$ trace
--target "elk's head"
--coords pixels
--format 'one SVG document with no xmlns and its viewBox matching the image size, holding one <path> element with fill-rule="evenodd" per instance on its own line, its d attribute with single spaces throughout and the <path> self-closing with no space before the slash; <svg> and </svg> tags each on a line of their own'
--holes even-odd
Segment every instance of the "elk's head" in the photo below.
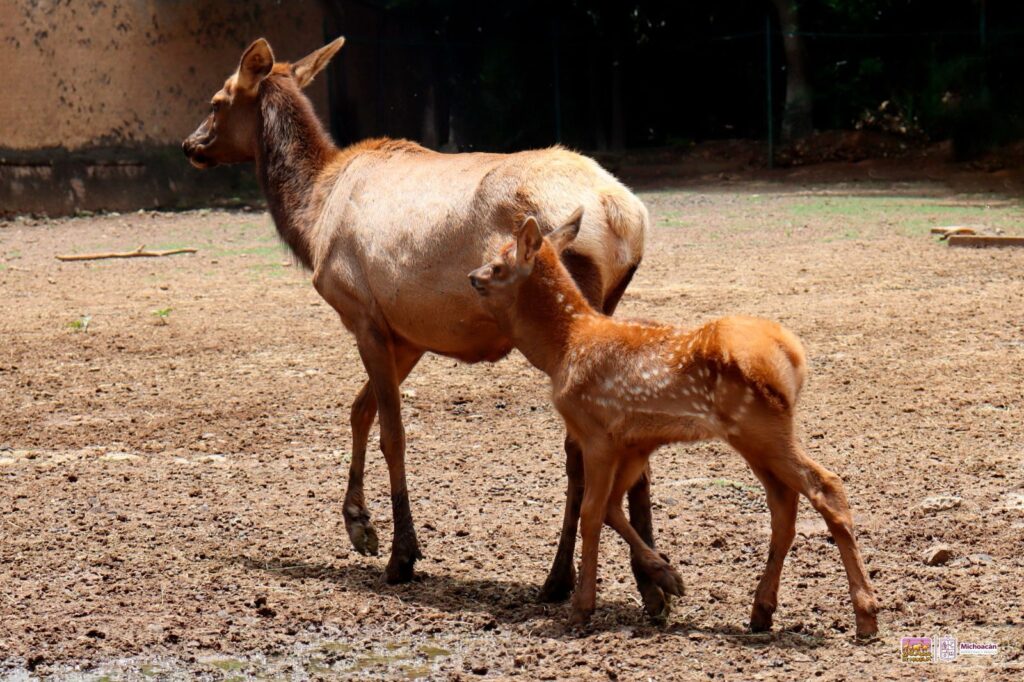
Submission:
<svg viewBox="0 0 1024 682">
<path fill-rule="evenodd" d="M 504 246 L 495 259 L 468 274 L 472 286 L 484 300 L 484 305 L 492 312 L 511 309 L 515 303 L 522 284 L 529 279 L 535 268 L 537 260 L 544 257 L 543 251 L 546 244 L 551 248 L 549 256 L 555 259 L 578 236 L 584 208 L 580 207 L 573 214 L 568 221 L 545 238 L 542 234 L 537 220 L 531 216 L 514 232 L 515 240 Z"/>
<path fill-rule="evenodd" d="M 183 142 L 182 149 L 191 163 L 198 168 L 205 168 L 219 164 L 246 162 L 255 159 L 260 118 L 259 96 L 265 80 L 270 76 L 293 79 L 300 89 L 306 87 L 340 49 L 346 40 L 341 37 L 292 64 L 276 63 L 269 43 L 263 38 L 258 39 L 245 50 L 235 73 L 228 77 L 223 87 L 211 97 L 210 112 L 195 131 Z"/>
</svg>

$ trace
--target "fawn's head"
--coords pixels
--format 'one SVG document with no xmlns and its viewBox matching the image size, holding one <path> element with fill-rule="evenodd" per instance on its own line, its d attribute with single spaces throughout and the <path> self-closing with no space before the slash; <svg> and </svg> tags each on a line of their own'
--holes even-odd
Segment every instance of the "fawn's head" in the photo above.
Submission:
<svg viewBox="0 0 1024 682">
<path fill-rule="evenodd" d="M 211 99 L 210 112 L 195 131 L 182 144 L 183 151 L 191 163 L 198 168 L 205 168 L 219 164 L 244 162 L 256 159 L 257 135 L 260 122 L 259 97 L 262 84 L 270 76 L 294 79 L 299 88 L 305 88 L 340 49 L 346 40 L 341 37 L 292 64 L 276 63 L 269 43 L 263 38 L 258 39 L 245 50 L 235 73 L 228 77 L 223 87 Z"/>
<path fill-rule="evenodd" d="M 544 237 L 536 219 L 530 215 L 514 233 L 515 240 L 504 246 L 495 259 L 468 274 L 470 283 L 485 302 L 485 306 L 492 310 L 507 310 L 514 304 L 522 284 L 528 280 L 533 272 L 538 258 L 550 257 L 557 260 L 558 256 L 577 236 L 582 220 L 583 208 L 579 207 L 565 224 Z"/>
</svg>

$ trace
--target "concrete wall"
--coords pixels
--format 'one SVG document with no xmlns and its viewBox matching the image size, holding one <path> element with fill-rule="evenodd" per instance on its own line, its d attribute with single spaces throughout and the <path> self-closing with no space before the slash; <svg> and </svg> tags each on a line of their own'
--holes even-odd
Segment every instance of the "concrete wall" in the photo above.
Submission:
<svg viewBox="0 0 1024 682">
<path fill-rule="evenodd" d="M 191 204 L 254 189 L 251 169 L 214 169 L 201 174 L 186 164 L 178 146 L 207 112 L 209 99 L 235 67 L 243 49 L 259 35 L 269 39 L 279 60 L 295 60 L 324 43 L 323 14 L 315 0 L 253 0 L 221 2 L 210 0 L 0 0 L 0 61 L 4 66 L 4 86 L 0 104 L 0 213 L 29 212 L 59 214 L 81 209 L 120 209 Z M 321 79 L 308 90 L 319 112 L 326 115 L 326 79 Z"/>
</svg>

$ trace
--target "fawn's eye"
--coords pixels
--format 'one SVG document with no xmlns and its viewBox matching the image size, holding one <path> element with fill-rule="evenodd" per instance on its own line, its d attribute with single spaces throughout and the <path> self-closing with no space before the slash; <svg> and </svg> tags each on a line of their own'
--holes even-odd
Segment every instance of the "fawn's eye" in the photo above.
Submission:
<svg viewBox="0 0 1024 682">
<path fill-rule="evenodd" d="M 504 270 L 504 266 L 499 264 L 493 267 L 493 271 L 494 275 L 499 276 L 503 274 Z"/>
</svg>

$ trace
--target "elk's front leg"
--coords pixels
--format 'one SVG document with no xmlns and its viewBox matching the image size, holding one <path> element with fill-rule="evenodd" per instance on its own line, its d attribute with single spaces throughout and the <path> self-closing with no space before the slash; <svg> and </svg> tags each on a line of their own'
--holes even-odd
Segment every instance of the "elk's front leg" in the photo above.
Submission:
<svg viewBox="0 0 1024 682">
<path fill-rule="evenodd" d="M 389 471 L 394 529 L 391 556 L 385 572 L 385 578 L 388 583 L 406 582 L 412 579 L 414 562 L 421 557 L 412 520 L 406 481 L 404 460 L 405 448 L 405 435 L 401 417 L 401 409 L 399 387 L 401 379 L 395 358 L 395 345 L 385 328 L 368 323 L 367 328 L 357 335 L 357 344 L 378 406 L 381 434 L 380 443 Z"/>
<path fill-rule="evenodd" d="M 362 554 L 377 555 L 379 544 L 378 538 L 365 503 L 363 484 L 366 452 L 369 434 L 377 412 L 377 401 L 369 380 L 361 390 L 353 404 L 351 412 L 351 423 L 353 443 L 352 458 L 350 463 L 348 483 L 343 508 L 343 515 L 350 540 L 354 548 Z M 405 379 L 423 355 L 421 350 L 397 344 L 393 348 L 399 383 Z"/>
<path fill-rule="evenodd" d="M 564 601 L 572 592 L 575 579 L 575 571 L 573 566 L 576 537 L 580 514 L 580 507 L 583 495 L 584 483 L 582 452 L 579 445 L 567 434 L 565 441 L 567 488 L 562 528 L 556 555 L 548 576 L 540 592 L 540 601 L 550 603 Z"/>
</svg>

